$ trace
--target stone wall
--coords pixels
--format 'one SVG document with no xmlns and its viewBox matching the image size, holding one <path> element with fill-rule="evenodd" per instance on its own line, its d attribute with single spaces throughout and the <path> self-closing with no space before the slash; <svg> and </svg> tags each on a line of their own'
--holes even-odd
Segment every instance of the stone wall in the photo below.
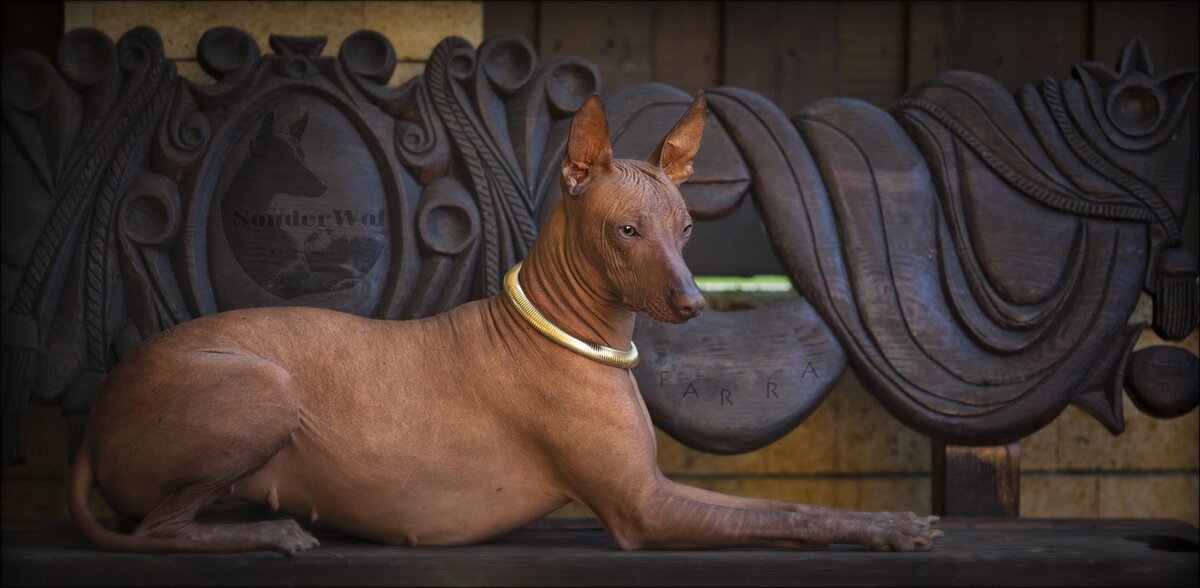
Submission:
<svg viewBox="0 0 1200 588">
<path fill-rule="evenodd" d="M 386 35 L 395 48 L 398 64 L 390 85 L 396 85 L 422 72 L 426 60 L 439 41 L 448 36 L 462 37 L 477 45 L 483 38 L 483 2 L 475 2 L 279 1 L 209 2 L 139 1 L 69 2 L 65 4 L 65 31 L 85 27 L 97 28 L 116 40 L 127 31 L 139 25 L 148 25 L 158 30 L 163 39 L 166 56 L 175 62 L 181 75 L 198 82 L 212 82 L 196 60 L 196 46 L 204 31 L 217 26 L 234 26 L 245 31 L 255 39 L 264 53 L 269 53 L 268 37 L 272 34 L 299 36 L 326 36 L 328 40 L 322 56 L 336 56 L 343 40 L 356 30 L 371 29 Z"/>
</svg>

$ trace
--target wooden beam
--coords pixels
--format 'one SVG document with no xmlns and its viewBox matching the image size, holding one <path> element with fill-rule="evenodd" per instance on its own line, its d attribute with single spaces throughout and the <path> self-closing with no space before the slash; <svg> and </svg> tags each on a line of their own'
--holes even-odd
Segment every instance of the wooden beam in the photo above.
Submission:
<svg viewBox="0 0 1200 588">
<path fill-rule="evenodd" d="M 1020 476 L 1020 451 L 1018 442 L 994 446 L 973 446 L 951 445 L 934 439 L 932 443 L 932 508 L 934 513 L 940 516 L 962 516 L 1019 517 Z"/>
</svg>

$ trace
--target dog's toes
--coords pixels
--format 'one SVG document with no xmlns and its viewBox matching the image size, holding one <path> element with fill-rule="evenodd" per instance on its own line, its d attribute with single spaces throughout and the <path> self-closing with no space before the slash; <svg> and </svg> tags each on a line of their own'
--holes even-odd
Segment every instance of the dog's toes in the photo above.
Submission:
<svg viewBox="0 0 1200 588">
<path fill-rule="evenodd" d="M 319 541 L 310 533 L 302 528 L 293 519 L 292 520 L 278 521 L 274 528 L 274 536 L 270 541 L 276 546 L 276 550 L 290 557 L 297 552 L 313 548 L 320 545 Z"/>
</svg>

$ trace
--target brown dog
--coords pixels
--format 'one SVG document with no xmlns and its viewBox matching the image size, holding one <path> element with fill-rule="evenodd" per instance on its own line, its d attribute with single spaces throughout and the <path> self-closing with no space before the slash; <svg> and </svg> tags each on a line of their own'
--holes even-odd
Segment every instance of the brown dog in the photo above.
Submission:
<svg viewBox="0 0 1200 588">
<path fill-rule="evenodd" d="M 928 550 L 942 533 L 929 527 L 937 518 L 888 513 L 870 514 L 724 495 L 673 483 L 657 469 L 653 428 L 633 378 L 627 367 L 636 310 L 663 321 L 683 322 L 699 314 L 705 303 L 680 255 L 692 223 L 676 185 L 689 178 L 704 126 L 705 102 L 702 93 L 646 161 L 613 160 L 603 105 L 593 95 L 574 118 L 562 167 L 562 195 L 506 292 L 427 319 L 403 322 L 383 321 L 314 308 L 259 308 L 222 313 L 184 323 L 142 344 L 116 368 L 93 406 L 86 436 L 70 478 L 69 507 L 77 526 L 97 545 L 108 550 L 228 552 L 273 549 L 287 554 L 319 544 L 292 519 L 218 525 L 196 521 L 197 512 L 216 501 L 232 499 L 262 503 L 289 514 L 321 521 L 357 536 L 387 543 L 449 545 L 483 541 L 511 531 L 575 499 L 592 511 L 620 548 L 697 548 L 762 545 L 814 548 L 834 543 L 857 543 L 881 550 Z M 87 509 L 87 494 L 94 483 L 117 513 L 140 521 L 130 536 L 103 528 Z M 556 326 L 570 335 L 544 335 Z"/>
</svg>

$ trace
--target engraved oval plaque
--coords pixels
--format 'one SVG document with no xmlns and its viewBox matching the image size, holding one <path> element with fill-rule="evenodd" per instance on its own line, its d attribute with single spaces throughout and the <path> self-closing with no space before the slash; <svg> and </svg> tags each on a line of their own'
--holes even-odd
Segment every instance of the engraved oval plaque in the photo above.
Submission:
<svg viewBox="0 0 1200 588">
<path fill-rule="evenodd" d="M 241 135 L 234 141 L 212 191 L 213 205 L 208 217 L 209 255 L 213 292 L 219 309 L 255 306 L 305 305 L 329 308 L 364 315 L 372 314 L 383 295 L 391 251 L 388 203 L 378 164 L 359 130 L 336 106 L 318 96 L 294 93 L 268 103 L 260 116 L 243 125 Z"/>
<path fill-rule="evenodd" d="M 638 316 L 634 338 L 642 358 L 632 371 L 652 419 L 657 426 L 677 440 L 692 448 L 716 454 L 742 453 L 765 447 L 788 433 L 820 406 L 846 366 L 846 355 L 810 304 L 799 296 L 766 307 L 733 312 L 707 311 L 683 325 L 658 323 L 643 314 Z"/>
</svg>

